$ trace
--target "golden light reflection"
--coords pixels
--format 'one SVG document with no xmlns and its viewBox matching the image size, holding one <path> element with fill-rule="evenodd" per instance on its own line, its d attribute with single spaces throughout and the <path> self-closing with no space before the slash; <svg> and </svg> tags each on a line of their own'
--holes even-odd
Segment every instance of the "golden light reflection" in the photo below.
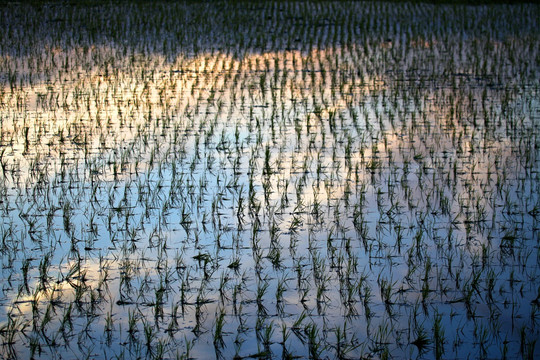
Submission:
<svg viewBox="0 0 540 360">
<path fill-rule="evenodd" d="M 157 146 L 155 134 L 164 134 L 171 143 L 171 132 L 164 129 L 180 129 L 187 132 L 193 127 L 203 128 L 207 126 L 209 115 L 234 119 L 239 126 L 245 126 L 246 109 L 266 122 L 268 114 L 256 106 L 272 103 L 284 113 L 291 113 L 293 102 L 309 99 L 303 106 L 304 118 L 314 109 L 322 120 L 355 102 L 350 96 L 362 96 L 379 87 L 380 79 L 357 79 L 350 77 L 352 83 L 339 79 L 340 92 L 348 93 L 344 97 L 326 94 L 329 88 L 337 88 L 328 72 L 322 77 L 324 69 L 333 55 L 341 54 L 341 50 L 328 49 L 303 53 L 296 50 L 245 55 L 244 59 L 221 53 L 203 54 L 190 58 L 181 55 L 169 65 L 162 56 L 156 55 L 150 58 L 122 57 L 114 48 L 94 46 L 88 49 L 74 49 L 67 53 L 58 48 L 46 50 L 60 65 L 71 56 L 99 63 L 105 58 L 114 59 L 114 66 L 107 64 L 63 71 L 60 67 L 57 74 L 50 75 L 49 80 L 19 87 L 14 91 L 4 87 L 1 99 L 3 161 L 7 167 L 20 170 L 19 183 L 24 183 L 31 167 L 39 162 L 34 157 L 47 154 L 47 167 L 51 173 L 58 172 L 62 162 L 73 163 L 73 160 L 91 157 L 98 159 L 112 152 L 148 153 L 140 145 L 141 139 L 151 139 L 150 146 Z M 275 81 L 279 82 L 279 95 L 283 102 L 278 105 L 273 101 Z M 322 90 L 325 105 L 313 103 L 311 98 Z M 142 166 L 149 159 L 145 157 L 136 162 Z"/>
<path fill-rule="evenodd" d="M 64 305 L 76 303 L 87 303 L 91 301 L 96 291 L 100 292 L 107 288 L 110 297 L 109 287 L 113 285 L 114 281 L 105 282 L 104 274 L 108 271 L 96 261 L 91 261 L 85 262 L 83 266 L 79 262 L 71 261 L 62 266 L 62 270 L 58 275 L 58 280 L 48 276 L 46 278 L 36 277 L 30 280 L 26 286 L 22 286 L 11 301 L 10 305 L 5 309 L 7 314 L 28 317 L 33 314 L 38 315 L 36 312 L 41 311 L 47 308 L 48 304 L 55 305 Z"/>
</svg>

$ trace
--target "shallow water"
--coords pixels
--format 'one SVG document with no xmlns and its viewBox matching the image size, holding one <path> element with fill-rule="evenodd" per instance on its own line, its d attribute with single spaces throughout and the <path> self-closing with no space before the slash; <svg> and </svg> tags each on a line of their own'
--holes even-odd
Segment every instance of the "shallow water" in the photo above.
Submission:
<svg viewBox="0 0 540 360">
<path fill-rule="evenodd" d="M 512 358 L 538 355 L 539 237 L 538 127 L 540 122 L 537 5 L 467 7 L 370 3 L 279 3 L 261 5 L 192 4 L 128 5 L 88 7 L 7 5 L 2 11 L 10 37 L 2 38 L 0 54 L 1 178 L 0 228 L 2 272 L 1 317 L 2 356 L 6 358 L 263 357 L 340 358 L 434 358 Z"/>
</svg>

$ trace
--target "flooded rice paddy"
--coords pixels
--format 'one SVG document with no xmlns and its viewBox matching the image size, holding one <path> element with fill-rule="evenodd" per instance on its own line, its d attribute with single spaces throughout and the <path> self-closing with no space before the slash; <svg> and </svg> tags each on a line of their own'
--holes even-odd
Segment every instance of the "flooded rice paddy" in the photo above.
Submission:
<svg viewBox="0 0 540 360">
<path fill-rule="evenodd" d="M 539 182 L 540 116 L 540 8 L 534 4 L 477 6 L 371 2 L 310 2 L 223 3 L 77 5 L 52 3 L 43 5 L 8 4 L 0 6 L 0 193 L 0 356 L 7 359 L 256 358 L 533 358 L 540 353 Z"/>
</svg>

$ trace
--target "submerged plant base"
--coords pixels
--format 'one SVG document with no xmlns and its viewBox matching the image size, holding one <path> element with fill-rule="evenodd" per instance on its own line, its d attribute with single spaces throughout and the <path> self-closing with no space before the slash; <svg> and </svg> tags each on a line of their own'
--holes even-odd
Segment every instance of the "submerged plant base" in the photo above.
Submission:
<svg viewBox="0 0 540 360">
<path fill-rule="evenodd" d="M 534 358 L 539 352 L 539 148 L 540 118 L 539 7 L 535 5 L 498 6 L 433 5 L 424 3 L 281 1 L 258 3 L 127 3 L 93 6 L 50 3 L 40 6 L 10 4 L 0 7 L 6 35 L 0 38 L 0 254 L 2 262 L 0 304 L 0 353 L 2 358 L 368 358 Z"/>
</svg>

